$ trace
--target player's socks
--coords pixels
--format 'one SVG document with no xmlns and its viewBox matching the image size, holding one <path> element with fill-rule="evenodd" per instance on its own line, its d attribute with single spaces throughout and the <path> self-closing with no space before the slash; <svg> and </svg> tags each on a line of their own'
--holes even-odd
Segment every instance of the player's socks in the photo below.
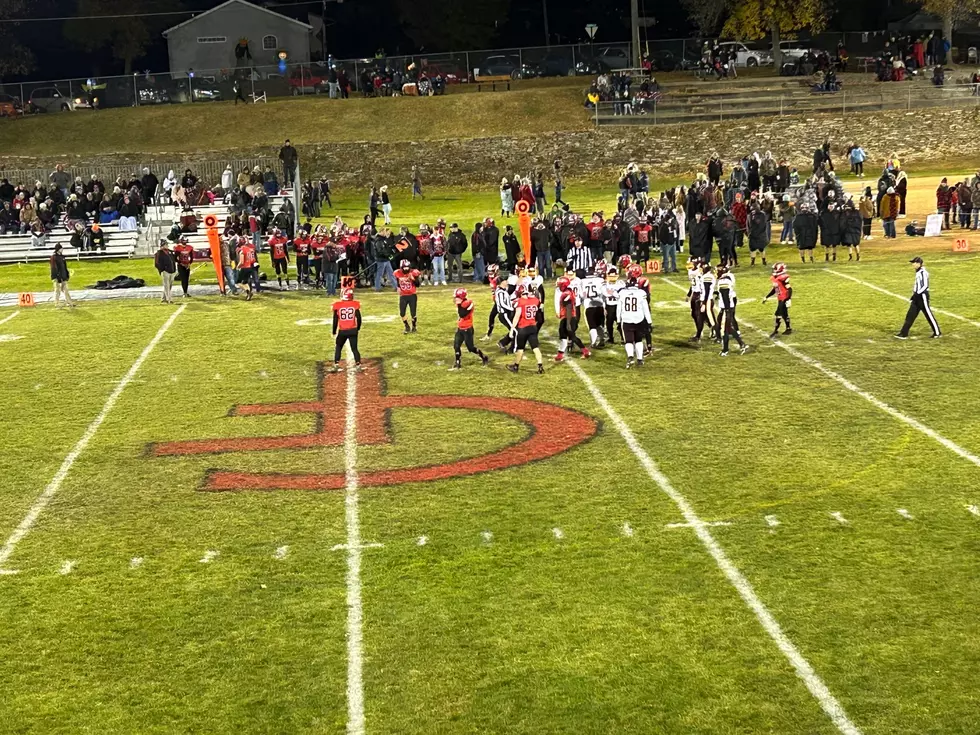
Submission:
<svg viewBox="0 0 980 735">
<path fill-rule="evenodd" d="M 594 346 L 598 343 L 598 333 L 596 329 L 590 327 L 589 331 L 590 339 L 590 344 Z"/>
<path fill-rule="evenodd" d="M 631 359 L 634 357 L 634 345 L 631 343 L 626 343 L 624 346 L 628 358 Z"/>
<path fill-rule="evenodd" d="M 642 343 L 636 343 L 634 348 L 636 357 L 638 361 L 642 362 L 644 351 L 644 347 Z"/>
</svg>

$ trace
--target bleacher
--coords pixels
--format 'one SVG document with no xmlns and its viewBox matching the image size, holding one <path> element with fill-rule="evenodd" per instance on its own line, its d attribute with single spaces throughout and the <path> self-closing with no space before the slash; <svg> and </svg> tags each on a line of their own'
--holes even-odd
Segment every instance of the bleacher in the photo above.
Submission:
<svg viewBox="0 0 980 735">
<path fill-rule="evenodd" d="M 188 233 L 184 235 L 190 245 L 198 251 L 209 248 L 204 221 L 208 215 L 214 215 L 217 220 L 217 229 L 223 235 L 231 208 L 225 204 L 216 202 L 214 205 L 194 206 L 193 211 L 198 221 L 198 228 L 196 232 Z M 170 232 L 175 218 L 180 216 L 181 210 L 171 205 L 156 205 L 148 207 L 147 218 L 147 227 L 151 229 L 150 245 L 155 248 L 157 241 L 162 238 L 166 238 Z M 277 213 L 286 200 L 292 197 L 291 190 L 285 190 L 279 194 L 269 197 L 269 205 L 273 213 Z"/>
<path fill-rule="evenodd" d="M 106 248 L 93 251 L 81 251 L 70 245 L 72 233 L 60 226 L 48 234 L 44 247 L 33 247 L 31 234 L 12 234 L 0 235 L 0 263 L 23 263 L 47 261 L 53 253 L 56 244 L 61 244 L 65 258 L 79 260 L 114 258 L 131 258 L 136 254 L 140 233 L 133 231 L 121 232 L 116 225 L 102 225 L 101 229 L 105 235 Z"/>
</svg>

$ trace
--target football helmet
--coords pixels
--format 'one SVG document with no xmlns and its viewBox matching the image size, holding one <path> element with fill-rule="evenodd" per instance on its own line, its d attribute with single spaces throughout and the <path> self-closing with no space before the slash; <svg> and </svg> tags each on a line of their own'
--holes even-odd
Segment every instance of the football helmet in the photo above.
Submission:
<svg viewBox="0 0 980 735">
<path fill-rule="evenodd" d="M 772 270 L 773 275 L 778 275 L 782 274 L 786 272 L 786 264 L 782 262 L 778 262 L 773 265 Z"/>
<path fill-rule="evenodd" d="M 404 271 L 409 271 L 411 268 L 411 262 L 407 259 L 402 259 L 400 262 L 400 269 Z"/>
<path fill-rule="evenodd" d="M 467 290 L 463 288 L 459 288 L 454 291 L 454 298 L 461 301 L 467 298 Z"/>
<path fill-rule="evenodd" d="M 629 268 L 632 263 L 632 259 L 629 255 L 623 254 L 619 259 L 619 268 L 624 271 Z"/>
<path fill-rule="evenodd" d="M 607 270 L 607 265 L 605 260 L 598 260 L 594 265 L 594 275 L 601 278 L 606 276 Z"/>
<path fill-rule="evenodd" d="M 558 289 L 562 291 L 567 290 L 570 286 L 571 282 L 569 278 L 563 276 L 558 278 L 556 284 Z"/>
<path fill-rule="evenodd" d="M 643 272 L 642 266 L 638 264 L 633 264 L 628 267 L 627 273 L 627 278 L 634 280 L 638 279 L 642 276 Z"/>
<path fill-rule="evenodd" d="M 354 298 L 354 288 L 345 288 L 342 292 L 342 300 L 347 301 L 352 301 Z"/>
</svg>

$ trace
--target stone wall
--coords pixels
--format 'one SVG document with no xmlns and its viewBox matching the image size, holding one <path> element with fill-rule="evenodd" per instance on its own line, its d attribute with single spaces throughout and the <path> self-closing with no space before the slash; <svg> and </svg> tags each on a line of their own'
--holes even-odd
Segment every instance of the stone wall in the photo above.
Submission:
<svg viewBox="0 0 980 735">
<path fill-rule="evenodd" d="M 721 123 L 641 127 L 610 127 L 584 132 L 401 143 L 370 142 L 324 143 L 300 147 L 303 178 L 327 174 L 338 186 L 363 188 L 373 184 L 408 185 L 412 163 L 421 165 L 425 185 L 486 185 L 534 168 L 549 173 L 555 157 L 561 155 L 568 179 L 610 179 L 627 161 L 636 161 L 656 177 L 681 177 L 702 169 L 704 161 L 716 150 L 727 163 L 748 152 L 771 150 L 776 157 L 786 157 L 803 172 L 809 169 L 813 149 L 829 137 L 839 157 L 850 140 L 862 144 L 870 156 L 870 172 L 895 151 L 906 168 L 969 167 L 978 164 L 977 142 L 980 137 L 980 110 L 948 110 L 935 108 L 906 113 L 887 112 L 834 116 L 792 117 L 739 120 Z M 112 155 L 66 161 L 79 171 L 104 171 L 139 165 L 191 167 L 203 159 L 220 161 L 275 156 L 276 152 L 245 147 L 231 151 L 212 151 L 178 161 L 172 154 Z M 49 172 L 58 160 L 4 157 L 4 170 L 39 168 Z"/>
</svg>

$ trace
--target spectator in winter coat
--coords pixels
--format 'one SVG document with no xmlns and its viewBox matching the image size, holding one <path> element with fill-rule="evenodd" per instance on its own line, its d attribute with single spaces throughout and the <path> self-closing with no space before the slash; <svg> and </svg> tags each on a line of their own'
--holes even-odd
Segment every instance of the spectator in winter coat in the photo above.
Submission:
<svg viewBox="0 0 980 735">
<path fill-rule="evenodd" d="M 75 307 L 68 289 L 68 282 L 70 278 L 70 274 L 67 265 L 66 259 L 62 252 L 62 248 L 61 244 L 55 244 L 54 251 L 49 260 L 50 270 L 50 276 L 54 286 L 54 290 L 55 304 L 56 308 L 61 308 L 60 298 L 63 294 L 68 307 Z"/>
<path fill-rule="evenodd" d="M 514 211 L 514 201 L 513 194 L 510 182 L 504 177 L 501 182 L 500 188 L 501 212 L 501 216 L 509 217 L 513 215 Z"/>
<path fill-rule="evenodd" d="M 861 214 L 854 205 L 853 200 L 849 200 L 845 205 L 841 214 L 841 243 L 848 247 L 849 261 L 855 259 L 860 260 L 860 248 L 862 237 L 862 221 Z"/>
<path fill-rule="evenodd" d="M 144 204 L 148 205 L 155 202 L 156 195 L 159 188 L 160 183 L 156 175 L 152 173 L 148 167 L 144 167 L 142 171 L 142 177 L 140 181 L 140 190 Z M 224 187 L 227 192 L 232 188 L 230 187 Z"/>
<path fill-rule="evenodd" d="M 943 215 L 943 222 L 942 229 L 950 229 L 950 214 L 952 195 L 952 191 L 948 185 L 947 178 L 944 177 L 936 191 L 937 212 Z M 884 213 L 882 217 L 884 220 Z"/>
<path fill-rule="evenodd" d="M 476 222 L 471 238 L 471 247 L 473 259 L 472 263 L 473 267 L 473 279 L 474 283 L 482 283 L 486 275 L 484 255 L 485 251 L 485 241 L 483 231 L 484 223 Z"/>
<path fill-rule="evenodd" d="M 890 238 L 893 239 L 897 237 L 895 226 L 895 221 L 898 217 L 900 206 L 900 200 L 893 187 L 889 187 L 881 201 L 880 208 L 880 215 L 883 221 L 884 235 L 886 239 Z M 946 214 L 948 230 L 948 208 Z"/>
<path fill-rule="evenodd" d="M 709 183 L 718 186 L 723 175 L 723 164 L 717 152 L 714 152 L 706 165 L 706 170 Z"/>
<path fill-rule="evenodd" d="M 849 155 L 852 173 L 857 176 L 864 178 L 863 166 L 867 156 L 862 147 L 858 145 L 851 148 Z"/>
<path fill-rule="evenodd" d="M 462 283 L 463 278 L 462 257 L 467 248 L 467 239 L 464 233 L 460 231 L 457 223 L 451 223 L 450 230 L 447 239 L 447 249 L 449 256 L 448 276 L 451 282 L 454 268 L 458 270 L 458 283 Z"/>
<path fill-rule="evenodd" d="M 815 210 L 811 205 L 801 204 L 801 208 L 794 221 L 794 234 L 802 262 L 806 262 L 807 253 L 811 264 L 813 261 L 813 251 L 816 245 L 818 233 L 818 220 Z"/>
<path fill-rule="evenodd" d="M 875 205 L 869 186 L 861 200 L 859 206 L 859 210 L 862 220 L 862 234 L 864 240 L 872 240 L 872 221 L 875 214 Z"/>
<path fill-rule="evenodd" d="M 780 238 L 780 244 L 794 244 L 794 224 L 796 216 L 796 207 L 789 194 L 784 194 L 779 207 L 779 215 L 782 226 L 782 230 Z"/>
<path fill-rule="evenodd" d="M 831 252 L 833 256 L 833 261 L 836 261 L 836 249 L 841 241 L 841 229 L 840 214 L 834 201 L 830 201 L 827 206 L 819 215 L 820 235 L 820 243 L 825 249 L 825 262 L 831 261 Z"/>
<path fill-rule="evenodd" d="M 500 233 L 493 219 L 489 217 L 484 222 L 483 238 L 484 242 L 484 261 L 486 265 L 497 264 L 499 261 L 499 249 Z"/>
</svg>

